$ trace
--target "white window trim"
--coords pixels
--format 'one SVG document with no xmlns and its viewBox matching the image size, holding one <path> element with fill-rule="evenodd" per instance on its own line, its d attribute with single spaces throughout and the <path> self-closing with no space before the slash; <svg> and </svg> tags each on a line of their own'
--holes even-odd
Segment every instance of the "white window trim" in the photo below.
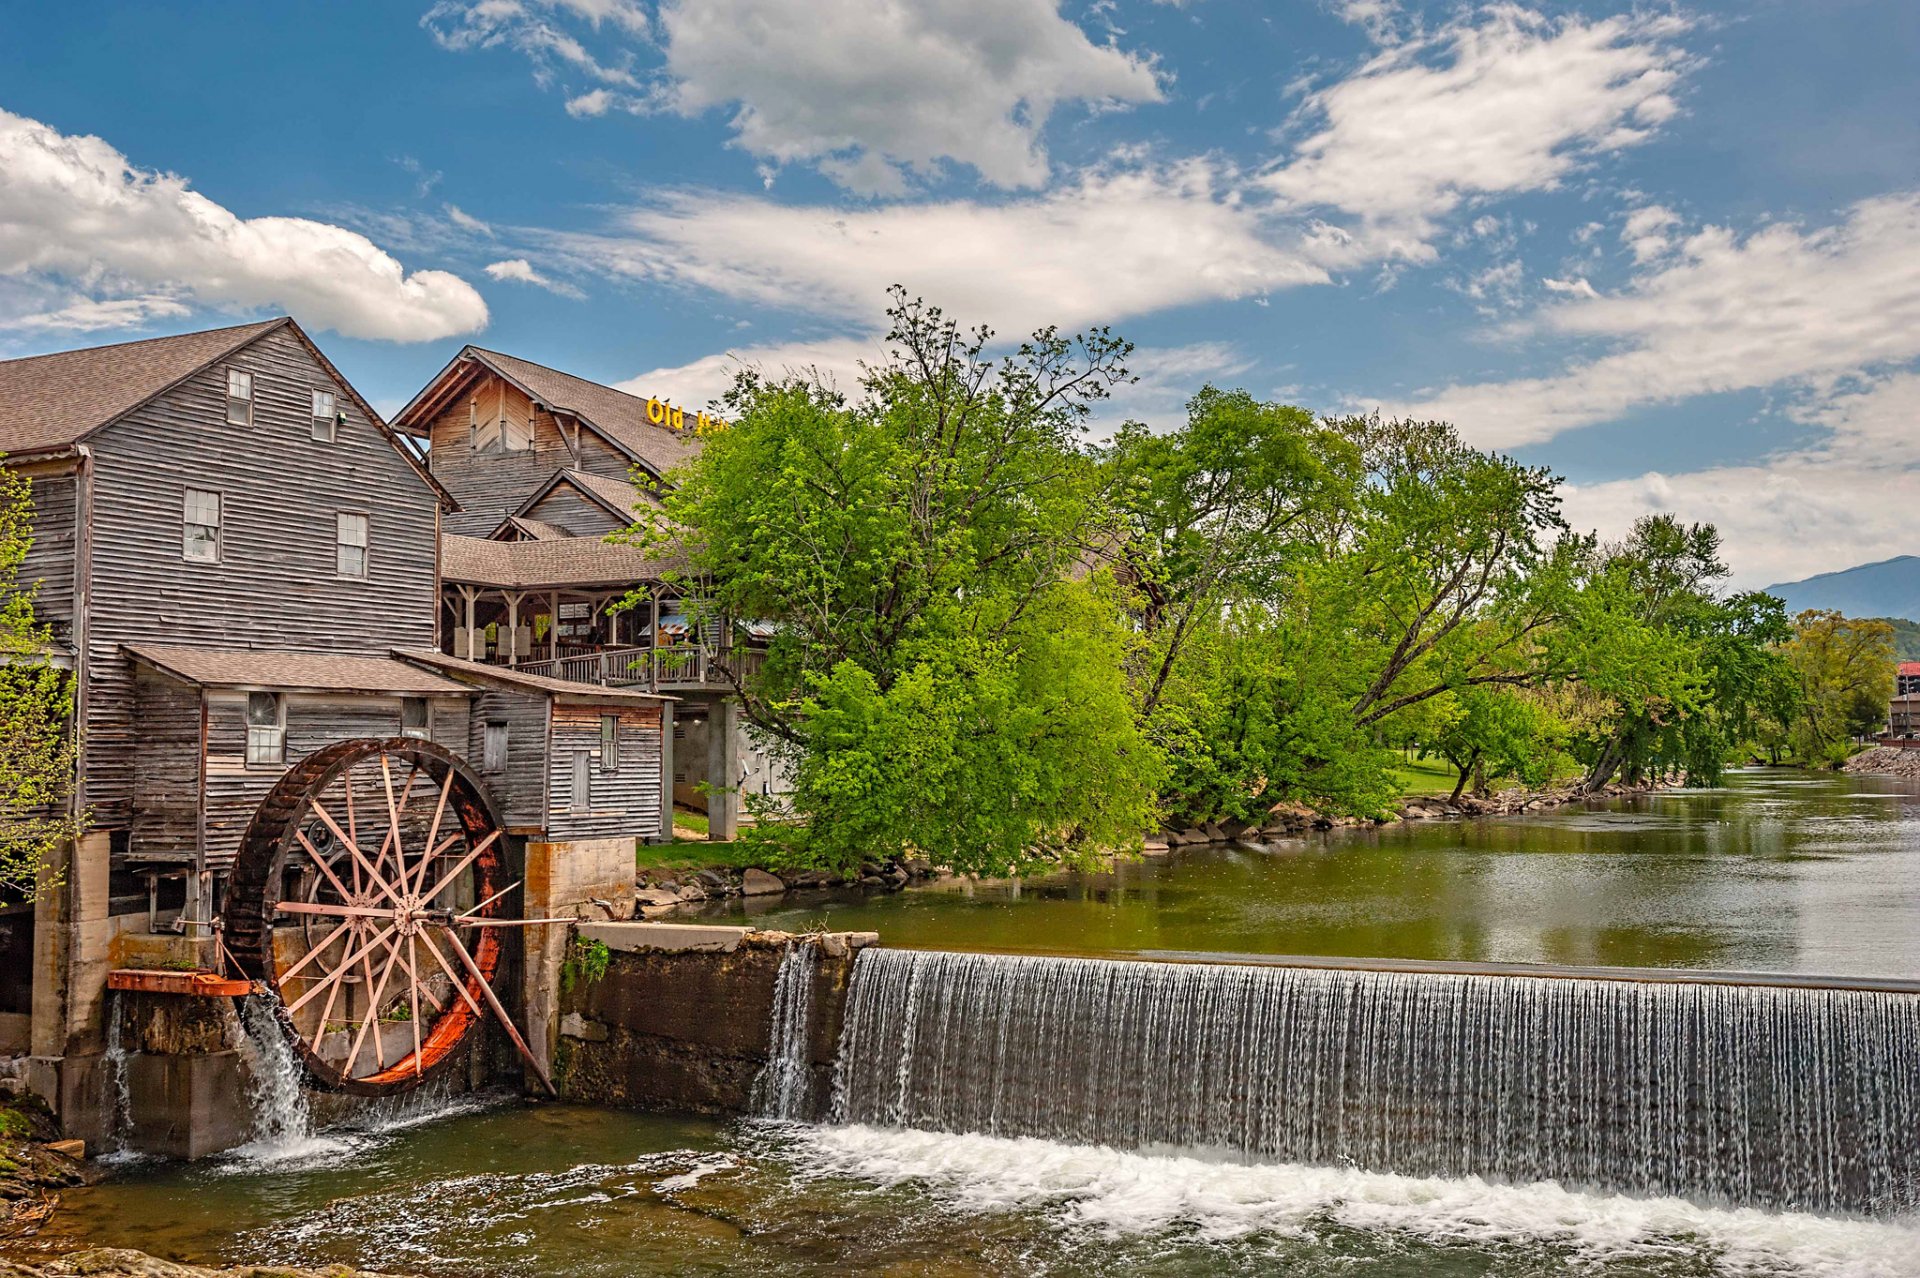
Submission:
<svg viewBox="0 0 1920 1278">
<path fill-rule="evenodd" d="M 358 511 L 341 511 L 336 513 L 335 563 L 337 577 L 345 580 L 364 581 L 370 578 L 371 528 L 370 513 Z M 341 565 L 342 551 L 357 544 L 344 540 L 345 520 L 356 517 L 362 521 L 364 539 L 356 546 L 361 552 L 361 570 L 356 574 L 344 570 Z"/>
<path fill-rule="evenodd" d="M 182 504 L 182 531 L 181 554 L 183 562 L 206 564 L 218 564 L 224 561 L 224 536 L 225 516 L 224 493 L 219 490 L 204 489 L 188 486 L 183 489 Z M 211 527 L 214 533 L 212 541 L 213 553 L 212 558 L 202 558 L 189 553 L 185 530 L 195 527 Z M 215 520 L 211 525 L 189 519 L 189 502 L 195 493 L 214 497 L 213 510 Z"/>
<path fill-rule="evenodd" d="M 337 395 L 332 389 L 312 388 L 310 403 L 322 396 L 326 397 L 330 409 L 324 416 L 317 411 L 313 412 L 311 424 L 312 437 L 314 441 L 332 443 L 337 442 L 339 412 Z M 325 424 L 325 432 L 320 431 L 323 420 Z"/>
<path fill-rule="evenodd" d="M 286 724 L 287 708 L 285 695 L 276 692 L 248 693 L 242 709 L 247 731 L 245 758 L 248 768 L 271 768 L 284 767 L 286 762 Z M 272 727 L 252 723 L 252 698 L 255 694 L 274 697 L 278 723 Z M 256 733 L 263 734 L 259 739 L 272 744 L 274 757 L 255 760 Z"/>
<path fill-rule="evenodd" d="M 224 418 L 227 424 L 252 427 L 255 415 L 254 411 L 257 389 L 255 375 L 249 370 L 229 365 L 225 370 L 226 376 Z M 236 376 L 245 378 L 246 394 L 242 396 L 234 395 L 233 382 Z M 236 421 L 233 415 L 235 402 L 245 403 L 244 420 Z"/>
</svg>

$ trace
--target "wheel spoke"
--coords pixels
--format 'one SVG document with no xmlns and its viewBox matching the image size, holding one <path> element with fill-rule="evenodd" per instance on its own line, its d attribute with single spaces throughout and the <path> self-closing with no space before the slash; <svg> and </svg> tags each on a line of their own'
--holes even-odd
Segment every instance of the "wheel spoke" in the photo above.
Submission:
<svg viewBox="0 0 1920 1278">
<path fill-rule="evenodd" d="M 486 1014 L 475 1001 L 466 987 L 466 978 L 449 964 L 429 935 L 421 931 L 419 938 L 421 942 L 448 976 L 455 990 L 475 1016 L 484 1020 Z"/>
<path fill-rule="evenodd" d="M 344 986 L 344 980 L 340 977 L 345 967 L 344 962 L 341 968 L 330 974 L 331 985 L 329 994 L 322 1011 L 311 1042 L 311 1050 L 316 1056 L 324 1038 L 338 994 Z M 350 924 L 346 928 L 338 929 L 350 933 L 358 928 L 358 924 Z M 293 1009 L 289 1008 L 289 1017 Z"/>
<path fill-rule="evenodd" d="M 379 943 L 379 934 L 356 949 L 350 948 L 350 953 L 334 972 L 334 976 L 343 976 Z M 316 985 L 288 1006 L 289 1014 L 295 1012 L 323 988 L 323 985 Z"/>
<path fill-rule="evenodd" d="M 502 889 L 470 909 L 457 916 L 461 920 L 468 919 L 478 915 L 480 911 L 497 901 L 522 884 L 523 880 L 516 880 L 515 882 Z"/>
<path fill-rule="evenodd" d="M 283 901 L 276 904 L 276 910 L 287 913 L 336 917 L 366 917 L 395 920 L 398 916 L 395 910 L 382 907 L 373 907 L 317 902 Z"/>
<path fill-rule="evenodd" d="M 422 899 L 431 903 L 451 884 L 454 879 L 499 838 L 500 831 L 496 830 L 490 833 L 474 847 L 449 871 L 438 881 L 432 890 L 422 895 Z"/>
<path fill-rule="evenodd" d="M 410 884 L 411 890 L 416 893 L 424 883 L 430 866 L 437 855 L 434 845 L 444 814 L 455 776 L 453 771 L 449 770 L 442 786 L 431 823 L 423 845 L 426 850 L 417 874 Z"/>
<path fill-rule="evenodd" d="M 360 881 L 360 871 L 364 870 L 376 886 L 393 901 L 397 908 L 404 906 L 402 900 L 367 862 L 363 852 L 346 831 L 342 829 L 316 796 L 310 802 L 313 811 L 332 832 L 343 841 L 353 858 L 357 868 L 354 878 L 357 885 Z"/>
<path fill-rule="evenodd" d="M 410 934 L 405 938 L 409 958 L 405 962 L 409 980 L 410 1008 L 410 1022 L 413 1045 L 412 1057 L 415 1077 L 421 1076 L 423 1068 L 420 1058 L 421 1050 L 421 1041 L 419 1025 L 421 984 L 413 960 L 416 954 L 414 936 Z"/>
<path fill-rule="evenodd" d="M 543 1066 L 532 1053 L 479 967 L 451 927 L 445 929 L 447 940 L 479 985 L 484 997 L 515 1046 L 551 1095 L 557 1095 L 557 1091 Z"/>
<path fill-rule="evenodd" d="M 379 1013 L 386 986 L 398 956 L 398 945 L 389 945 L 386 963 L 381 968 L 377 984 L 371 984 L 369 1002 L 360 1030 L 348 1059 L 346 1072 L 351 1078 L 364 1042 L 371 1029 L 373 1034 L 376 1071 L 384 1068 L 384 1052 L 380 1034 L 377 1029 Z M 372 977 L 372 963 L 370 955 L 363 968 L 368 977 Z"/>
<path fill-rule="evenodd" d="M 341 881 L 328 862 L 317 850 L 304 831 L 295 830 L 295 839 L 307 852 L 322 872 L 333 885 L 343 899 L 350 899 L 353 895 Z"/>
<path fill-rule="evenodd" d="M 285 972 L 278 975 L 275 979 L 279 982 L 285 982 L 297 978 L 299 972 L 312 962 L 337 939 L 347 934 L 350 929 L 345 926 L 333 928 L 317 945 L 311 946 L 307 952 Z"/>
</svg>

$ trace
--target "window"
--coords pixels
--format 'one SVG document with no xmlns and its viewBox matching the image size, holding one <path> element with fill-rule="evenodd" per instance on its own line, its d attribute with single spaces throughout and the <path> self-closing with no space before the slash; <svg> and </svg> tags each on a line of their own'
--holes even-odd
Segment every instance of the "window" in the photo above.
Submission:
<svg viewBox="0 0 1920 1278">
<path fill-rule="evenodd" d="M 229 368 L 227 374 L 226 418 L 228 423 L 245 426 L 252 424 L 253 393 L 253 374 L 237 369 Z"/>
<path fill-rule="evenodd" d="M 570 810 L 577 812 L 589 812 L 591 805 L 590 795 L 591 761 L 590 751 L 576 751 L 573 756 L 570 801 Z"/>
<path fill-rule="evenodd" d="M 336 402 L 333 392 L 317 389 L 312 391 L 312 438 L 317 441 L 334 442 L 336 435 Z"/>
<path fill-rule="evenodd" d="M 508 387 L 502 382 L 496 382 L 493 395 L 477 395 L 469 401 L 470 442 L 474 452 L 490 453 L 531 450 L 533 446 L 533 426 L 531 420 L 518 418 L 510 408 Z"/>
<path fill-rule="evenodd" d="M 506 771 L 508 748 L 508 724 L 503 721 L 489 721 L 484 727 L 482 761 L 483 772 L 500 773 Z"/>
<path fill-rule="evenodd" d="M 430 712 L 428 700 L 422 697 L 403 698 L 401 718 L 402 736 L 424 739 L 430 739 Z"/>
<path fill-rule="evenodd" d="M 285 760 L 285 735 L 284 700 L 279 694 L 264 692 L 250 692 L 247 704 L 247 748 L 246 761 L 249 766 L 267 766 L 283 764 Z"/>
<path fill-rule="evenodd" d="M 338 574 L 343 577 L 363 579 L 367 576 L 368 516 L 362 514 L 340 513 L 337 517 L 336 545 Z"/>
<path fill-rule="evenodd" d="M 601 757 L 600 764 L 602 772 L 618 772 L 620 765 L 620 720 L 618 714 L 609 714 L 600 716 L 601 734 Z"/>
<path fill-rule="evenodd" d="M 183 558 L 190 561 L 203 562 L 219 562 L 221 554 L 222 498 L 218 492 L 189 488 L 185 490 L 183 508 Z"/>
</svg>

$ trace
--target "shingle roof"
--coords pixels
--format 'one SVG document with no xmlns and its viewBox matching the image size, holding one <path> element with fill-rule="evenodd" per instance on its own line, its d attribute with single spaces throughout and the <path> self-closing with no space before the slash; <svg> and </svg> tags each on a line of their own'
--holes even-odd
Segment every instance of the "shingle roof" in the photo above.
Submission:
<svg viewBox="0 0 1920 1278">
<path fill-rule="evenodd" d="M 1898 675 L 1911 676 L 1920 675 L 1920 662 L 1902 662 L 1898 664 L 1897 671 Z"/>
<path fill-rule="evenodd" d="M 660 579 L 664 572 L 684 570 L 680 557 L 593 538 L 507 542 L 449 534 L 441 538 L 441 571 L 444 582 L 512 588 L 539 588 L 581 586 L 621 586 Z"/>
<path fill-rule="evenodd" d="M 650 469 L 662 475 L 697 455 L 700 441 L 690 431 L 680 432 L 648 422 L 646 399 L 503 353 L 471 347 L 467 350 L 550 408 L 578 416 L 632 452 Z"/>
<path fill-rule="evenodd" d="M 230 650 L 129 643 L 124 648 L 139 661 L 183 681 L 205 686 L 419 694 L 467 694 L 469 687 L 390 657 L 320 654 L 274 650 Z"/>
<path fill-rule="evenodd" d="M 659 497 L 627 480 L 609 477 L 575 469 L 560 471 L 561 477 L 613 507 L 629 523 L 640 506 L 659 507 Z"/>
<path fill-rule="evenodd" d="M 537 540 L 558 540 L 574 538 L 574 534 L 558 525 L 549 522 L 517 515 L 509 515 L 489 535 L 488 540 L 503 540 L 500 534 L 509 528 L 515 528 Z"/>
<path fill-rule="evenodd" d="M 247 325 L 22 358 L 0 362 L 0 452 L 19 454 L 62 447 L 111 422 L 287 320 L 282 318 Z"/>
<path fill-rule="evenodd" d="M 629 688 L 613 688 L 538 675 L 513 668 L 459 659 L 435 651 L 395 649 L 395 656 L 401 660 L 431 667 L 458 678 L 482 682 L 490 681 L 535 692 L 594 701 L 668 701 L 676 698 Z"/>
</svg>

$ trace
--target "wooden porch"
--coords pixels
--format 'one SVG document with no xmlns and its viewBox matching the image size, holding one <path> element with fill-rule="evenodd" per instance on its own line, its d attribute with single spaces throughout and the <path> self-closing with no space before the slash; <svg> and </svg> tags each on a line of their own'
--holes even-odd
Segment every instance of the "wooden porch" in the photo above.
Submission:
<svg viewBox="0 0 1920 1278">
<path fill-rule="evenodd" d="M 593 649 L 568 653 L 553 658 L 520 662 L 516 668 L 524 672 L 579 683 L 661 692 L 732 689 L 735 679 L 744 680 L 758 670 L 766 655 L 759 649 L 733 647 L 712 651 L 698 644 Z"/>
</svg>

